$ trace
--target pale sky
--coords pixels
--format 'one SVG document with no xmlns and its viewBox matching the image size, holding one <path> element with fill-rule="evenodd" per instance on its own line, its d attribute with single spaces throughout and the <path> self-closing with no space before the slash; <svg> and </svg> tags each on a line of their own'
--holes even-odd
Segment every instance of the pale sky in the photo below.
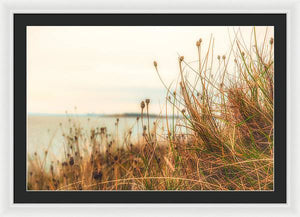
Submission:
<svg viewBox="0 0 300 217">
<path fill-rule="evenodd" d="M 229 31 L 232 35 L 233 27 L 122 27 L 118 26 L 108 27 L 57 26 L 53 27 L 45 26 L 27 27 L 27 85 L 28 113 L 63 113 L 67 111 L 73 114 L 75 105 L 78 113 L 103 113 L 107 114 L 131 112 L 140 112 L 140 101 L 146 98 L 151 98 L 151 113 L 158 113 L 164 107 L 166 91 L 159 79 L 153 66 L 153 61 L 157 60 L 161 76 L 168 85 L 178 77 L 178 53 L 185 56 L 185 60 L 192 61 L 197 59 L 197 50 L 195 44 L 198 39 L 202 37 L 204 49 L 208 46 L 210 35 L 214 36 L 214 52 L 216 56 L 228 53 L 230 48 Z M 249 41 L 252 27 L 240 27 L 245 41 Z M 258 38 L 263 38 L 267 27 L 260 27 L 256 29 Z M 273 27 L 268 27 L 268 37 L 273 36 Z"/>
</svg>

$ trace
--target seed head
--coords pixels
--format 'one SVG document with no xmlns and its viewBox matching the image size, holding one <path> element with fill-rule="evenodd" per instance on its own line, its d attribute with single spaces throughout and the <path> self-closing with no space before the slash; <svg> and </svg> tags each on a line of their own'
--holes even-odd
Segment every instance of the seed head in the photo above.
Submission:
<svg viewBox="0 0 300 217">
<path fill-rule="evenodd" d="M 219 56 L 218 54 L 217 59 L 220 60 L 220 55 Z"/>
<path fill-rule="evenodd" d="M 225 54 L 224 56 L 223 54 L 222 59 L 225 60 L 226 58 Z"/>
<path fill-rule="evenodd" d="M 105 133 L 105 129 L 106 128 L 102 127 L 99 129 L 101 130 L 101 134 L 104 134 Z"/>
<path fill-rule="evenodd" d="M 118 161 L 118 156 L 115 156 L 114 159 L 116 161 Z"/>
<path fill-rule="evenodd" d="M 155 61 L 153 62 L 155 69 L 157 66 L 157 62 Z"/>
<path fill-rule="evenodd" d="M 184 56 L 182 56 L 179 58 L 179 59 L 181 63 L 184 59 Z"/>
<path fill-rule="evenodd" d="M 101 180 L 103 175 L 101 171 L 99 172 L 95 171 L 94 173 L 93 171 L 93 178 L 96 180 Z"/>
<path fill-rule="evenodd" d="M 241 54 L 244 58 L 245 54 L 243 51 Z"/>
<path fill-rule="evenodd" d="M 145 102 L 143 100 L 141 103 L 141 108 L 144 109 L 145 107 Z"/>
<path fill-rule="evenodd" d="M 274 40 L 272 36 L 270 39 L 270 44 L 272 45 L 274 42 Z"/>
<path fill-rule="evenodd" d="M 146 99 L 145 101 L 147 105 L 150 103 L 150 99 Z"/>
<path fill-rule="evenodd" d="M 182 113 L 184 114 L 185 113 L 185 109 L 182 109 Z"/>
<path fill-rule="evenodd" d="M 69 161 L 70 166 L 74 165 L 74 158 L 72 156 Z"/>
</svg>

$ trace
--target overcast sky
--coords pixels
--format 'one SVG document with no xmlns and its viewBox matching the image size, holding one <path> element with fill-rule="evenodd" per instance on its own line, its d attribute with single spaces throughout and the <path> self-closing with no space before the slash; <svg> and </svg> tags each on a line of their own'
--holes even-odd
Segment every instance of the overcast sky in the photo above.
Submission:
<svg viewBox="0 0 300 217">
<path fill-rule="evenodd" d="M 75 105 L 78 113 L 113 113 L 140 112 L 139 102 L 146 98 L 151 98 L 151 113 L 158 113 L 163 108 L 166 91 L 158 77 L 153 66 L 153 59 L 158 62 L 161 75 L 168 85 L 178 76 L 178 53 L 185 56 L 186 60 L 197 60 L 196 41 L 201 37 L 203 41 L 204 51 L 208 44 L 211 33 L 215 39 L 214 55 L 222 55 L 228 53 L 230 46 L 228 30 L 232 33 L 233 27 L 79 27 L 63 27 L 36 26 L 27 28 L 27 81 L 28 113 L 63 113 L 67 110 L 73 114 Z M 241 27 L 241 31 L 247 44 L 252 27 Z M 262 38 L 267 27 L 258 27 L 257 32 L 258 38 Z M 268 27 L 268 37 L 273 36 L 273 27 Z"/>
</svg>

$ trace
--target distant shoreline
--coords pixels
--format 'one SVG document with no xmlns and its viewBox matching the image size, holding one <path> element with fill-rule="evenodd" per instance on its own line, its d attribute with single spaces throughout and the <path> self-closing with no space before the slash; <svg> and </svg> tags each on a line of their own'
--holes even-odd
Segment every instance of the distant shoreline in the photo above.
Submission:
<svg viewBox="0 0 300 217">
<path fill-rule="evenodd" d="M 43 113 L 28 113 L 28 116 L 72 116 L 89 117 L 111 117 L 120 118 L 125 117 L 134 118 L 141 117 L 141 114 L 139 113 L 131 113 L 113 114 L 97 114 L 93 113 L 77 114 L 71 113 L 61 114 Z M 149 117 L 152 118 L 166 118 L 166 116 L 165 115 L 149 114 Z M 175 115 L 174 117 L 177 118 L 181 116 Z M 144 114 L 142 115 L 145 117 L 148 115 Z M 174 116 L 169 116 L 167 117 L 171 118 Z"/>
</svg>

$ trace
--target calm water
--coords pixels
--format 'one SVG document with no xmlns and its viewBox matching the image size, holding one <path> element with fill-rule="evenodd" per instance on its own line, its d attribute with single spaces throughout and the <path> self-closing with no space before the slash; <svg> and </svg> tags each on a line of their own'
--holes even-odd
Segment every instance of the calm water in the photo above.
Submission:
<svg viewBox="0 0 300 217">
<path fill-rule="evenodd" d="M 46 149 L 48 149 L 48 162 L 61 159 L 63 155 L 64 151 L 64 139 L 63 134 L 68 134 L 71 127 L 74 128 L 74 124 L 81 127 L 85 135 L 88 136 L 90 135 L 90 130 L 94 128 L 101 127 L 107 127 L 107 131 L 109 134 L 116 135 L 116 128 L 115 126 L 116 118 L 112 117 L 99 117 L 91 116 L 93 117 L 83 116 L 73 116 L 69 117 L 65 116 L 34 116 L 28 115 L 28 144 L 27 146 L 28 154 L 32 156 L 35 151 L 40 157 L 43 157 Z M 130 117 L 119 118 L 118 134 L 121 142 L 124 135 L 124 133 L 128 132 L 128 130 L 132 129 L 133 140 L 137 138 L 137 134 L 141 134 L 142 130 L 141 122 L 137 125 L 136 118 Z M 158 126 L 163 126 L 165 123 L 165 119 L 158 119 L 150 118 L 150 122 L 152 125 L 154 121 L 158 121 Z M 158 132 L 162 132 L 162 128 L 159 128 Z"/>
</svg>

